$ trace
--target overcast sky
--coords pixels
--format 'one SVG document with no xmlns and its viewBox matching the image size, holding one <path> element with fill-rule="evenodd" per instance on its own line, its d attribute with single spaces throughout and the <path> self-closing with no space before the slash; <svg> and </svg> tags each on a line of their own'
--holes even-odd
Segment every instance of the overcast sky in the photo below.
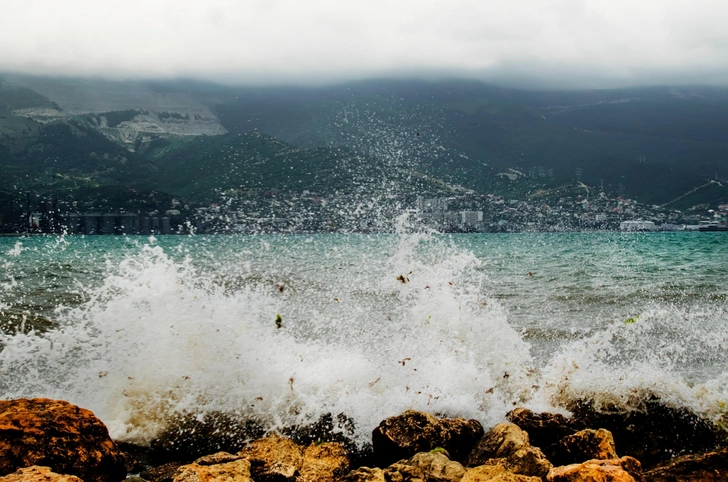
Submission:
<svg viewBox="0 0 728 482">
<path fill-rule="evenodd" d="M 1 0 L 0 5 L 0 71 L 135 78 L 186 77 L 223 82 L 248 83 L 314 83 L 387 76 L 467 77 L 523 84 L 529 82 L 544 86 L 591 87 L 664 83 L 708 83 L 728 85 L 728 0 L 387 0 L 120 0 Z"/>
</svg>

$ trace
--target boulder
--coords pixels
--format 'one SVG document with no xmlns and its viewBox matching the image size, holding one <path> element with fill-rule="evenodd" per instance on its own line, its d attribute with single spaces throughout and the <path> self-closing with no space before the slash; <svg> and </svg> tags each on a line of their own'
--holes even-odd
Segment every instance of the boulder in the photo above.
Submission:
<svg viewBox="0 0 728 482">
<path fill-rule="evenodd" d="M 538 447 L 543 448 L 553 445 L 563 438 L 576 432 L 581 429 L 586 428 L 586 426 L 580 426 L 578 423 L 559 414 L 543 413 L 535 413 L 530 410 L 522 408 L 517 408 L 508 413 L 507 417 L 509 421 L 528 433 L 531 444 Z"/>
<path fill-rule="evenodd" d="M 506 458 L 518 450 L 522 448 L 530 446 L 528 433 L 521 429 L 516 425 L 512 423 L 502 423 L 497 425 L 487 432 L 474 447 L 466 460 L 465 465 L 472 467 L 485 464 L 488 459 L 499 458 Z"/>
<path fill-rule="evenodd" d="M 172 482 L 178 470 L 183 464 L 179 462 L 171 462 L 159 466 L 147 468 L 140 473 L 141 478 L 147 481 L 154 482 Z"/>
<path fill-rule="evenodd" d="M 121 481 L 126 475 L 124 456 L 111 440 L 106 427 L 92 412 L 64 401 L 37 398 L 33 399 L 0 400 L 0 475 L 6 475 L 18 469 L 35 465 L 47 466 L 57 473 L 76 475 L 86 482 Z"/>
<path fill-rule="evenodd" d="M 75 476 L 67 475 L 62 475 L 52 472 L 49 467 L 39 466 L 32 466 L 30 467 L 22 468 L 11 474 L 0 477 L 0 482 L 83 482 L 81 479 Z"/>
<path fill-rule="evenodd" d="M 649 482 L 715 482 L 728 480 L 728 448 L 716 452 L 712 452 L 701 454 L 695 454 L 678 457 L 645 473 L 645 479 Z"/>
<path fill-rule="evenodd" d="M 484 465 L 468 469 L 463 476 L 460 482 L 542 482 L 541 478 L 532 476 L 518 475 L 509 471 L 503 466 L 498 463 L 493 465 Z"/>
<path fill-rule="evenodd" d="M 214 454 L 201 457 L 194 461 L 195 464 L 202 466 L 208 466 L 212 465 L 223 464 L 236 461 L 241 459 L 241 456 L 222 451 Z"/>
<path fill-rule="evenodd" d="M 303 461 L 303 449 L 292 440 L 275 435 L 253 441 L 240 451 L 239 455 L 251 463 L 251 472 L 253 479 L 257 482 L 292 482 L 299 476 Z"/>
<path fill-rule="evenodd" d="M 228 457 L 232 454 L 223 453 L 223 456 L 215 457 L 222 454 L 215 454 L 215 456 L 203 457 L 202 464 L 197 461 L 195 463 L 181 466 L 174 475 L 173 482 L 253 482 L 250 471 L 251 465 L 249 461 L 244 459 Z M 220 462 L 215 463 L 216 460 Z"/>
<path fill-rule="evenodd" d="M 555 465 L 560 466 L 580 463 L 588 460 L 597 459 L 605 460 L 618 458 L 612 433 L 605 429 L 585 429 L 563 438 L 556 444 L 548 448 L 551 462 Z"/>
<path fill-rule="evenodd" d="M 331 442 L 332 443 L 312 444 L 306 448 L 304 452 L 302 465 L 297 482 L 331 482 L 338 481 L 349 472 L 349 467 L 350 463 L 348 458 L 346 450 L 341 443 Z"/>
<path fill-rule="evenodd" d="M 429 413 L 409 410 L 402 414 L 382 421 L 379 426 L 374 429 L 372 436 L 374 455 L 380 466 L 386 466 L 396 461 L 408 458 L 419 452 L 427 452 L 438 447 L 444 447 L 451 455 L 454 460 L 463 460 L 471 450 L 473 445 L 483 434 L 482 426 L 476 420 L 454 419 L 445 419 L 439 420 Z"/>
<path fill-rule="evenodd" d="M 386 482 L 384 475 L 384 471 L 380 468 L 361 467 L 350 472 L 342 479 L 345 482 Z"/>
<path fill-rule="evenodd" d="M 601 427 L 610 431 L 621 454 L 635 457 L 648 469 L 677 456 L 714 451 L 726 445 L 726 432 L 718 429 L 713 423 L 700 417 L 686 408 L 675 407 L 664 402 L 654 396 L 644 395 L 629 410 L 619 407 L 596 407 L 592 401 L 578 401 L 568 407 L 573 413 L 574 423 L 591 428 Z"/>
<path fill-rule="evenodd" d="M 466 460 L 466 465 L 472 467 L 489 464 L 491 460 L 496 460 L 508 470 L 513 473 L 528 476 L 545 477 L 553 466 L 540 449 L 529 444 L 529 435 L 513 423 L 503 423 L 497 425 L 487 432 L 474 448 Z"/>
<path fill-rule="evenodd" d="M 459 463 L 455 461 L 451 461 L 444 452 L 425 452 L 416 454 L 406 462 L 406 464 L 417 468 L 422 472 L 424 480 L 428 482 L 459 482 L 465 472 L 464 467 Z"/>
<path fill-rule="evenodd" d="M 553 467 L 552 463 L 547 459 L 541 450 L 537 447 L 528 446 L 520 449 L 514 452 L 505 459 L 504 466 L 510 471 L 517 474 L 542 478 L 546 476 Z"/>
<path fill-rule="evenodd" d="M 439 421 L 441 429 L 441 436 L 442 438 L 440 446 L 447 450 L 449 454 L 449 459 L 457 461 L 464 461 L 475 445 L 484 436 L 484 430 L 480 422 L 472 419 L 468 420 L 461 418 L 444 418 Z"/>
<path fill-rule="evenodd" d="M 623 457 L 619 459 L 603 460 L 591 460 L 583 463 L 557 467 L 553 468 L 546 477 L 547 482 L 645 482 L 640 462 L 631 457 Z"/>
</svg>

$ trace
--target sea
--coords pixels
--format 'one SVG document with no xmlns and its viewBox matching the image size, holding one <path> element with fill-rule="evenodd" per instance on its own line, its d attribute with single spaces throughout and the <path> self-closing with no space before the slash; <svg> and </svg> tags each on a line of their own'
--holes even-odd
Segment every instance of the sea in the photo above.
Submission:
<svg viewBox="0 0 728 482">
<path fill-rule="evenodd" d="M 41 397 L 63 399 L 92 410 L 108 427 L 113 439 L 142 444 L 152 441 L 182 415 L 200 418 L 220 412 L 258 423 L 270 431 L 311 422 L 326 414 L 343 414 L 354 423 L 354 436 L 364 442 L 381 420 L 409 409 L 479 420 L 486 428 L 502 421 L 514 407 L 568 414 L 574 400 L 589 400 L 598 405 L 634 410 L 649 396 L 722 424 L 728 413 L 728 233 L 669 232 L 649 233 L 587 232 L 549 233 L 447 234 L 400 231 L 394 234 L 304 234 L 133 236 L 45 236 L 0 238 L 0 398 Z"/>
</svg>

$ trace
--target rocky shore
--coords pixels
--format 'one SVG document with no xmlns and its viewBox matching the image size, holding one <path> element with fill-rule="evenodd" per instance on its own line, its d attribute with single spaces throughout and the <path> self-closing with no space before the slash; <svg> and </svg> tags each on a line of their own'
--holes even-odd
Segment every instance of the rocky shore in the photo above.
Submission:
<svg viewBox="0 0 728 482">
<path fill-rule="evenodd" d="M 646 399 L 641 410 L 627 412 L 596 410 L 587 403 L 574 404 L 571 417 L 516 408 L 507 415 L 509 421 L 485 430 L 478 421 L 459 418 L 440 418 L 428 413 L 410 410 L 382 421 L 372 434 L 371 445 L 358 446 L 340 430 L 334 430 L 334 416 L 323 417 L 318 423 L 277 434 L 265 434 L 253 423 L 241 423 L 219 418 L 200 422 L 192 428 L 182 419 L 175 438 L 170 432 L 147 447 L 112 441 L 104 424 L 90 411 L 64 401 L 45 399 L 0 400 L 0 482 L 120 482 L 236 482 L 481 482 L 615 482 L 728 481 L 728 440 L 724 431 L 686 411 L 668 407 L 656 399 Z M 344 416 L 338 416 L 338 422 L 347 422 Z"/>
</svg>

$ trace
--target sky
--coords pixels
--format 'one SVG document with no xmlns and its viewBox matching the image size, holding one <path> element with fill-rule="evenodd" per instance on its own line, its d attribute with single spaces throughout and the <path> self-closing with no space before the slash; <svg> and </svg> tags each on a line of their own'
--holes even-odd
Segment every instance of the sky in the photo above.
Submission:
<svg viewBox="0 0 728 482">
<path fill-rule="evenodd" d="M 186 78 L 238 84 L 316 84 L 382 77 L 470 78 L 517 86 L 596 88 L 654 84 L 728 84 L 728 0 L 386 0 L 123 0 L 0 0 L 0 71 L 33 74 L 155 79 Z"/>
</svg>

